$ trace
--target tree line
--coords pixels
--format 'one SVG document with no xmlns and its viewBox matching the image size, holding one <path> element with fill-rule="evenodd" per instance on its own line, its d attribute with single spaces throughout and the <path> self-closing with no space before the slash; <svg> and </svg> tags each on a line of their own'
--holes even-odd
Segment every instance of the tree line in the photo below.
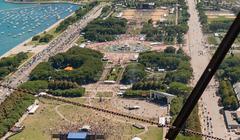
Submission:
<svg viewBox="0 0 240 140">
<path fill-rule="evenodd" d="M 21 92 L 14 92 L 1 103 L 0 112 L 0 137 L 4 136 L 10 129 L 18 120 L 23 114 L 26 111 L 27 107 L 34 103 L 34 96 Z"/>
<path fill-rule="evenodd" d="M 126 19 L 111 17 L 110 17 L 106 19 L 105 20 L 100 18 L 96 19 L 88 24 L 86 28 L 85 28 L 83 32 L 85 33 L 84 36 L 87 39 L 93 41 L 97 41 L 101 42 L 114 40 L 118 34 L 119 35 L 126 33 L 127 27 L 127 21 Z"/>
<path fill-rule="evenodd" d="M 203 31 L 206 32 L 208 31 L 208 18 L 206 14 L 205 13 L 204 6 L 203 2 L 198 2 L 196 6 L 196 8 L 198 11 L 199 19 L 202 26 Z"/>
<path fill-rule="evenodd" d="M 231 84 L 228 80 L 221 80 L 220 83 L 218 92 L 221 97 L 222 104 L 224 107 L 224 109 L 235 110 L 238 108 L 239 104 L 238 105 L 238 100 L 237 100 L 235 92 L 234 93 L 233 88 Z"/>
<path fill-rule="evenodd" d="M 27 59 L 28 57 L 27 53 L 21 52 L 13 56 L 5 57 L 1 58 L 0 61 L 0 79 L 2 79 L 9 74 L 17 69 L 17 67 L 21 64 L 23 60 Z"/>
<path fill-rule="evenodd" d="M 79 87 L 80 88 L 69 89 L 59 90 L 61 89 L 53 90 L 49 90 L 48 94 L 49 93 L 55 96 L 70 97 L 79 97 L 83 96 L 85 92 L 85 88 Z"/>
<path fill-rule="evenodd" d="M 157 27 L 154 27 L 151 19 L 146 23 L 144 23 L 141 33 L 146 35 L 146 40 L 153 41 L 164 42 L 168 44 L 172 44 L 173 43 L 175 38 L 177 38 L 177 42 L 180 44 L 184 42 L 183 36 L 188 30 L 188 25 L 186 24 L 182 24 L 176 25 L 170 24 L 163 22 L 165 23 L 158 23 Z"/>
<path fill-rule="evenodd" d="M 84 95 L 85 91 L 85 89 L 81 87 L 81 86 L 74 82 L 68 81 L 56 81 L 52 80 L 50 81 L 40 80 L 36 80 L 34 81 L 28 81 L 22 84 L 19 88 L 24 89 L 26 89 L 37 93 L 42 92 L 46 92 L 55 96 L 70 97 L 80 97 Z"/>
<path fill-rule="evenodd" d="M 236 55 L 234 56 L 228 56 L 223 62 L 220 66 L 220 67 L 217 73 L 217 77 L 219 80 L 220 81 L 219 90 L 218 92 L 221 97 L 221 102 L 225 109 L 235 110 L 239 106 L 237 98 L 235 93 L 233 90 L 233 85 L 238 82 L 240 81 L 240 66 L 239 68 L 240 62 L 240 56 Z"/>
<path fill-rule="evenodd" d="M 82 6 L 81 5 L 79 9 L 75 11 L 75 15 L 73 16 L 68 17 L 68 18 L 61 22 L 59 26 L 56 28 L 55 32 L 58 33 L 63 31 L 67 29 L 68 26 L 74 23 L 80 19 L 88 12 L 99 3 L 98 1 L 94 1 L 90 3 Z"/>
<path fill-rule="evenodd" d="M 231 83 L 232 84 L 234 84 L 240 81 L 240 56 L 236 55 L 232 56 L 228 56 L 223 62 L 220 66 L 220 67 L 218 71 L 217 75 L 219 79 L 224 80 L 228 79 Z"/>
<path fill-rule="evenodd" d="M 224 32 L 229 29 L 229 28 L 231 25 L 233 21 L 231 20 L 224 20 L 222 21 L 214 21 L 210 23 L 209 24 L 208 26 L 210 31 L 213 32 Z"/>
<path fill-rule="evenodd" d="M 37 35 L 32 38 L 32 41 L 36 41 L 40 43 L 48 43 L 52 40 L 54 36 L 50 34 L 44 34 L 43 36 Z"/>
</svg>

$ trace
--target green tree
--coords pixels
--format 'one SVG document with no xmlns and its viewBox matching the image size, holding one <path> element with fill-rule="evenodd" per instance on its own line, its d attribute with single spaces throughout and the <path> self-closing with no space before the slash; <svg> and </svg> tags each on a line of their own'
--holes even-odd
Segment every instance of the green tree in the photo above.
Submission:
<svg viewBox="0 0 240 140">
<path fill-rule="evenodd" d="M 171 53 L 175 54 L 176 50 L 173 46 L 171 46 L 167 47 L 164 51 L 164 53 Z"/>
<path fill-rule="evenodd" d="M 167 91 L 168 93 L 176 95 L 186 96 L 190 94 L 191 90 L 191 88 L 186 85 L 182 83 L 177 82 L 173 82 L 169 85 L 169 89 Z"/>
</svg>

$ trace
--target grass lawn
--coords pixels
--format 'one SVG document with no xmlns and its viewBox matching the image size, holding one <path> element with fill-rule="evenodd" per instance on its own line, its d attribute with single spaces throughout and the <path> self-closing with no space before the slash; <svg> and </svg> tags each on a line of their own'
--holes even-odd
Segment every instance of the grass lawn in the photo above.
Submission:
<svg viewBox="0 0 240 140">
<path fill-rule="evenodd" d="M 162 128 L 154 127 L 153 126 L 149 127 L 148 133 L 147 131 L 145 134 L 144 134 L 140 136 L 138 136 L 144 140 L 162 140 L 163 136 Z"/>
<path fill-rule="evenodd" d="M 33 115 L 28 116 L 27 119 L 24 120 L 24 124 L 25 128 L 22 132 L 10 138 L 10 140 L 33 140 L 31 139 L 38 140 L 44 140 L 51 139 L 51 134 L 50 136 L 49 130 L 55 127 L 60 121 L 60 117 L 55 113 L 54 109 L 55 105 L 53 104 L 41 104 L 40 107 L 37 112 Z"/>
<path fill-rule="evenodd" d="M 201 140 L 201 137 L 193 136 L 184 136 L 180 134 L 180 135 L 177 136 L 176 140 Z"/>
<path fill-rule="evenodd" d="M 40 101 L 42 101 L 42 103 L 40 103 L 40 106 L 36 113 L 33 115 L 28 116 L 24 121 L 23 124 L 25 128 L 22 132 L 10 138 L 10 140 L 47 140 L 51 139 L 51 131 L 57 129 L 59 129 L 60 124 L 63 125 L 67 122 L 66 121 L 62 121 L 62 118 L 56 113 L 55 108 L 57 105 L 61 104 L 61 102 L 53 101 L 41 98 Z M 64 114 L 65 114 L 67 118 L 73 114 L 69 112 L 74 112 L 78 109 L 83 109 L 79 107 L 74 106 L 75 111 L 72 111 L 73 106 L 67 105 L 59 107 L 60 112 L 61 110 L 63 115 Z M 69 100 L 84 103 L 85 99 L 81 98 L 69 98 Z M 87 113 L 89 112 L 85 111 L 83 111 Z"/>
<path fill-rule="evenodd" d="M 148 80 L 155 79 L 157 81 L 163 81 L 166 75 L 166 72 L 163 73 L 159 72 L 153 72 L 155 73 L 151 73 L 147 75 L 146 79 L 150 79 Z"/>
<path fill-rule="evenodd" d="M 176 13 L 172 14 L 169 14 L 167 17 L 167 21 L 173 24 L 175 24 L 176 20 Z"/>
<path fill-rule="evenodd" d="M 111 80 L 116 81 L 122 69 L 120 66 L 114 66 L 116 67 L 112 68 L 110 73 L 108 74 L 107 79 L 107 80 Z"/>
<path fill-rule="evenodd" d="M 17 134 L 10 138 L 10 140 L 51 140 L 51 133 L 56 133 L 62 131 L 66 133 L 70 131 L 77 131 L 84 125 L 90 125 L 92 130 L 101 130 L 101 132 L 107 135 L 107 140 L 111 140 L 114 139 L 119 138 L 119 140 L 131 139 L 133 137 L 137 134 L 143 131 L 133 127 L 131 124 L 127 124 L 123 122 L 115 121 L 115 119 L 112 119 L 112 116 L 105 116 L 108 114 L 103 114 L 99 112 L 80 107 L 67 104 L 63 104 L 60 102 L 44 99 L 40 98 L 40 107 L 34 115 L 30 115 L 24 120 L 23 124 L 25 128 L 21 133 Z M 78 102 L 84 102 L 84 99 L 80 98 L 68 98 L 71 100 Z M 61 113 L 64 118 L 60 117 L 57 111 Z M 64 119 L 71 121 L 70 123 Z"/>
<path fill-rule="evenodd" d="M 124 128 L 124 134 L 122 139 L 124 140 L 128 140 L 132 139 L 135 135 L 140 133 L 144 131 L 143 129 L 139 129 L 129 125 L 126 125 Z"/>
<path fill-rule="evenodd" d="M 230 18 L 226 16 L 218 16 L 215 18 L 208 18 L 208 23 L 210 23 L 216 21 L 230 21 L 228 20 L 233 21 L 234 18 L 231 18 L 230 16 Z"/>
<path fill-rule="evenodd" d="M 218 45 L 217 41 L 215 37 L 211 35 L 212 36 L 208 36 L 207 40 L 208 38 L 208 42 L 209 44 Z"/>
<path fill-rule="evenodd" d="M 76 44 L 80 45 L 81 44 L 84 42 L 85 42 L 85 40 L 83 36 L 80 36 L 78 40 L 77 39 Z"/>
<path fill-rule="evenodd" d="M 72 98 L 65 98 L 68 100 L 80 103 L 85 103 L 86 100 L 83 98 L 79 97 L 76 97 Z"/>
</svg>

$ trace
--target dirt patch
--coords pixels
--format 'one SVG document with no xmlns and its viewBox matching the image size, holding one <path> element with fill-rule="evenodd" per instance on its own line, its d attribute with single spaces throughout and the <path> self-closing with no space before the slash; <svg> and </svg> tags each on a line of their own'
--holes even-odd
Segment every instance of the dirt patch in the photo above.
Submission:
<svg viewBox="0 0 240 140">
<path fill-rule="evenodd" d="M 128 19 L 126 20 L 130 21 L 145 22 L 149 20 L 150 19 L 152 19 L 154 23 L 155 22 L 162 20 L 166 20 L 166 18 L 169 12 L 170 11 L 162 9 L 146 10 L 129 9 L 127 9 L 123 11 L 123 16 L 121 17 Z"/>
</svg>

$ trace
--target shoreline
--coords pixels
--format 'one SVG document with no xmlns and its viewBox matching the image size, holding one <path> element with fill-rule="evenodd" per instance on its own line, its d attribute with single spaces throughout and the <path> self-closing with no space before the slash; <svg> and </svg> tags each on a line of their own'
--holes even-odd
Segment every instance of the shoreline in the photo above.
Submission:
<svg viewBox="0 0 240 140">
<path fill-rule="evenodd" d="M 41 32 L 32 36 L 21 43 L 17 45 L 0 56 L 0 59 L 4 57 L 8 57 L 9 56 L 14 55 L 21 52 L 30 52 L 35 54 L 41 51 L 46 48 L 47 44 L 34 46 L 35 45 L 24 45 L 27 44 L 31 41 L 33 36 L 39 35 L 45 32 L 45 31 L 47 32 L 59 25 L 59 24 L 67 18 L 73 15 L 74 14 L 76 13 L 74 12 L 64 18 L 58 21 L 47 28 Z M 53 39 L 54 41 L 54 38 Z"/>
<path fill-rule="evenodd" d="M 80 5 L 81 3 L 82 2 L 77 3 L 68 1 L 34 1 L 30 2 L 29 0 L 29 2 L 25 1 L 21 1 L 9 0 L 3 0 L 8 3 L 19 4 L 58 4 L 62 3 L 65 4 L 63 3 L 68 4 Z"/>
</svg>

